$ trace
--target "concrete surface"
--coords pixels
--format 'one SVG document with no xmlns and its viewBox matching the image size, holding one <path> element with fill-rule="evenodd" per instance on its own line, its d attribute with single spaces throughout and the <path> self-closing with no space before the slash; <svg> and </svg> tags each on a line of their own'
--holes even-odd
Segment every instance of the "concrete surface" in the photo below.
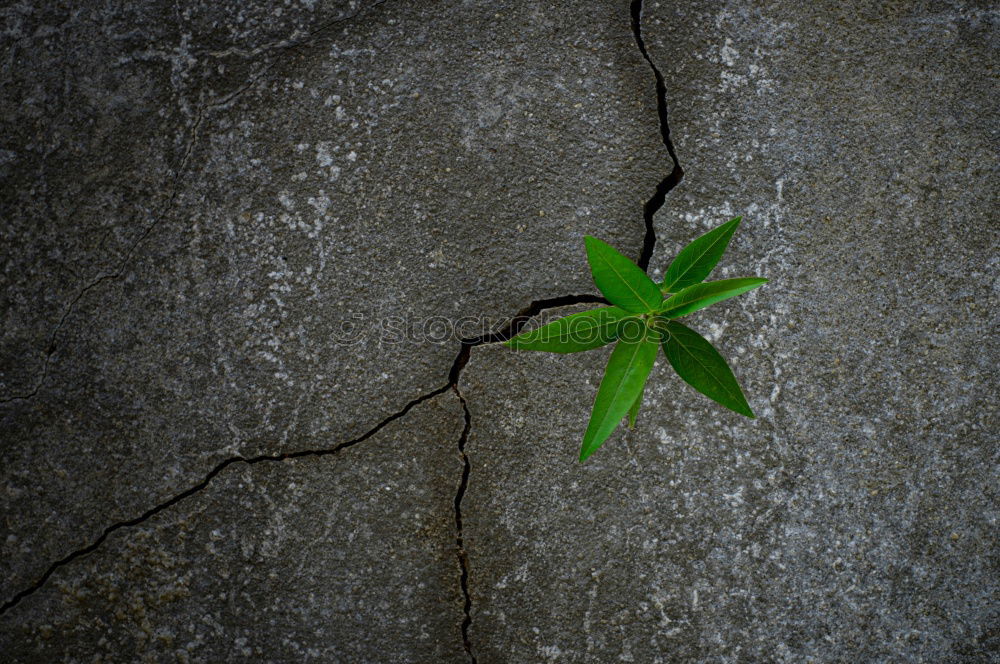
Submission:
<svg viewBox="0 0 1000 664">
<path fill-rule="evenodd" d="M 960 4 L 946 9 L 913 4 L 658 3 L 646 7 L 646 45 L 666 77 L 673 139 L 687 176 L 655 219 L 659 239 L 650 270 L 659 274 L 685 241 L 739 213 L 747 217 L 715 277 L 763 275 L 772 281 L 756 292 L 691 316 L 691 325 L 719 343 L 760 418 L 750 421 L 722 409 L 675 378 L 664 359 L 653 373 L 636 431 L 616 435 L 581 468 L 574 461 L 607 353 L 569 357 L 475 349 L 461 382 L 474 422 L 467 449 L 473 467 L 465 506 L 473 604 L 472 641 L 482 649 L 479 661 L 946 662 L 1000 662 L 1000 561 L 998 553 L 997 293 L 996 173 L 997 126 L 997 12 Z"/>
<path fill-rule="evenodd" d="M 634 43 L 625 8 L 585 3 L 571 13 L 521 4 L 384 3 L 287 46 L 246 54 L 246 45 L 322 25 L 337 7 L 276 17 L 274 27 L 247 31 L 224 27 L 271 20 L 263 10 L 229 13 L 211 3 L 134 9 L 6 10 L 17 52 L 8 73 L 21 104 L 10 113 L 10 183 L 4 185 L 5 291 L 3 337 L 3 501 L 9 529 L 1 542 L 4 598 L 29 585 L 49 564 L 92 541 L 108 524 L 134 517 L 196 483 L 225 457 L 317 447 L 355 438 L 412 400 L 447 383 L 458 339 L 399 341 L 382 328 L 391 315 L 415 325 L 467 316 L 501 321 L 539 297 L 592 289 L 579 267 L 582 228 L 638 253 L 644 224 L 635 209 L 662 175 L 653 83 Z M 75 54 L 81 12 L 100 30 L 99 44 Z M 44 142 L 18 115 L 41 114 L 40 124 L 74 142 Z M 55 216 L 47 211 L 64 198 L 84 206 Z M 82 70 L 72 76 L 54 66 L 62 57 Z M 105 106 L 118 98 L 138 119 Z M 261 63 L 230 68 L 230 58 Z M 174 76 L 174 58 L 187 67 Z"/>
<path fill-rule="evenodd" d="M 455 447 L 464 427 L 463 410 L 452 391 L 419 405 L 366 442 L 327 456 L 231 465 L 195 496 L 135 527 L 114 533 L 98 551 L 59 571 L 48 584 L 1 619 L 5 661 L 272 661 L 464 662 L 461 628 L 464 614 L 452 508 L 463 465 Z"/>
<path fill-rule="evenodd" d="M 977 662 L 1000 661 L 998 510 L 996 159 L 998 13 L 986 3 L 647 2 L 642 23 L 648 53 L 664 75 L 670 130 L 686 175 L 655 218 L 654 276 L 685 241 L 738 213 L 746 219 L 716 276 L 763 275 L 769 286 L 690 317 L 730 360 L 759 419 L 746 421 L 692 392 L 662 364 L 655 369 L 636 431 L 617 434 L 584 466 L 575 459 L 607 351 L 557 357 L 476 346 L 454 392 L 447 383 L 460 346 L 455 337 L 397 344 L 382 327 L 391 316 L 445 325 L 468 315 L 499 325 L 533 301 L 591 292 L 581 236 L 595 234 L 637 257 L 643 245 L 642 206 L 671 167 L 659 135 L 653 74 L 633 41 L 628 3 L 403 2 L 176 3 L 20 4 L 0 8 L 0 241 L 2 245 L 0 364 L 1 650 L 10 661 L 296 661 Z"/>
</svg>

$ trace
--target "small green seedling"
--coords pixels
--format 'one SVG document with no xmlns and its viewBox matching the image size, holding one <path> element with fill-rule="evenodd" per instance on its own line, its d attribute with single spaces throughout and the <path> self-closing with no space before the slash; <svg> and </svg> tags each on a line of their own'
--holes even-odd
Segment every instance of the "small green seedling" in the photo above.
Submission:
<svg viewBox="0 0 1000 664">
<path fill-rule="evenodd" d="M 595 284 L 612 305 L 570 315 L 509 339 L 505 345 L 515 349 L 569 353 L 594 349 L 616 341 L 596 397 L 588 426 L 583 439 L 580 460 L 585 460 L 601 446 L 627 414 L 630 427 L 634 426 L 643 397 L 644 387 L 660 346 L 677 374 L 692 387 L 725 407 L 750 418 L 754 416 L 732 372 L 724 359 L 705 338 L 676 319 L 723 300 L 745 293 L 767 282 L 764 278 L 739 278 L 703 282 L 719 261 L 741 220 L 737 217 L 699 237 L 682 249 L 667 269 L 663 283 L 657 285 L 634 263 L 611 246 L 593 237 L 585 237 L 587 255 Z"/>
</svg>

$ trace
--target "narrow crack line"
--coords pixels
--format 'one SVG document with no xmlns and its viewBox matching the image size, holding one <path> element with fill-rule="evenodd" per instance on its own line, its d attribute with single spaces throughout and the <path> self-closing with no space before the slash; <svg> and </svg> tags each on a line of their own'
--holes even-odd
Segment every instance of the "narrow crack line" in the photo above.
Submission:
<svg viewBox="0 0 1000 664">
<path fill-rule="evenodd" d="M 57 570 L 98 549 L 115 531 L 139 525 L 209 486 L 212 480 L 232 464 L 243 463 L 250 465 L 266 462 L 278 462 L 296 458 L 329 456 L 367 440 L 423 402 L 452 390 L 462 404 L 464 424 L 457 448 L 463 464 L 461 479 L 454 500 L 456 552 L 460 570 L 460 585 L 464 600 L 461 631 L 464 648 L 472 664 L 478 664 L 469 638 L 472 621 L 472 600 L 469 588 L 469 558 L 466 550 L 461 507 L 470 481 L 471 465 L 466 449 L 471 426 L 471 413 L 458 385 L 462 373 L 470 358 L 472 348 L 480 345 L 503 342 L 517 334 L 527 322 L 548 309 L 586 303 L 609 303 L 602 297 L 591 294 L 577 294 L 534 300 L 492 333 L 460 339 L 461 347 L 450 369 L 447 384 L 418 397 L 362 435 L 332 447 L 246 457 L 239 455 L 223 460 L 210 470 L 200 482 L 132 519 L 117 522 L 106 528 L 93 542 L 55 562 L 31 585 L 0 606 L 0 617 L 14 607 L 24 598 L 38 591 Z M 664 204 L 666 195 L 683 179 L 683 172 L 670 137 L 666 101 L 666 86 L 662 75 L 648 54 L 641 33 L 643 0 L 633 0 L 631 6 L 632 28 L 638 48 L 653 71 L 656 79 L 657 106 L 662 139 L 673 163 L 672 171 L 659 183 L 654 194 L 644 205 L 645 237 L 639 265 L 646 270 L 656 244 L 653 216 Z M 0 399 L 0 403 L 35 396 L 46 378 L 49 358 L 55 350 L 56 337 L 72 309 L 86 292 L 106 280 L 119 277 L 139 245 L 152 231 L 159 220 L 155 220 L 131 246 L 117 272 L 100 277 L 83 288 L 66 309 L 50 337 L 42 376 L 30 394 Z M 171 210 L 179 191 L 179 182 L 191 154 L 206 109 L 225 106 L 251 88 L 275 66 L 277 59 L 246 85 L 220 100 L 201 107 L 194 123 L 189 141 L 176 176 L 174 189 L 164 210 Z M 324 30 L 357 16 L 357 14 L 328 23 L 313 31 L 301 42 L 279 48 L 290 50 L 300 46 Z M 387 2 L 383 0 L 371 6 L 369 11 Z"/>
<path fill-rule="evenodd" d="M 464 426 L 458 444 L 458 452 L 462 460 L 463 466 L 461 481 L 457 490 L 454 501 L 456 532 L 456 550 L 460 571 L 460 585 L 464 600 L 464 615 L 461 627 L 461 632 L 464 648 L 472 664 L 477 664 L 477 659 L 473 651 L 470 638 L 470 630 L 472 622 L 472 601 L 469 586 L 469 560 L 465 545 L 462 512 L 462 502 L 468 488 L 471 465 L 466 450 L 466 446 L 471 428 L 471 415 L 464 397 L 456 385 L 451 386 L 462 406 L 464 417 Z"/>
<path fill-rule="evenodd" d="M 0 606 L 0 617 L 14 607 L 22 600 L 42 588 L 53 574 L 61 568 L 99 548 L 116 531 L 140 525 L 160 513 L 181 502 L 206 488 L 217 475 L 230 466 L 239 463 L 250 465 L 267 462 L 279 462 L 298 458 L 331 456 L 365 441 L 377 434 L 392 422 L 405 416 L 408 412 L 421 403 L 445 393 L 454 387 L 450 383 L 411 400 L 401 409 L 385 418 L 372 428 L 360 436 L 327 448 L 306 449 L 274 454 L 264 454 L 248 457 L 239 455 L 228 458 L 220 462 L 206 474 L 202 480 L 196 484 L 149 509 L 137 517 L 117 522 L 109 526 L 91 543 L 74 551 L 50 565 L 48 569 L 32 584 L 19 592 Z M 468 426 L 468 416 L 466 416 L 466 430 Z"/>
<path fill-rule="evenodd" d="M 461 347 L 449 373 L 449 384 L 459 399 L 463 409 L 465 424 L 457 446 L 463 465 L 461 479 L 454 501 L 456 536 L 456 550 L 460 571 L 460 585 L 464 600 L 464 615 L 461 631 L 464 648 L 472 664 L 477 662 L 470 640 L 470 630 L 472 622 L 472 599 L 469 587 L 469 560 L 465 542 L 462 514 L 462 502 L 468 489 L 471 467 L 466 448 L 471 427 L 471 414 L 467 403 L 458 386 L 461 375 L 470 358 L 472 348 L 483 344 L 503 342 L 517 334 L 530 319 L 551 308 L 587 303 L 609 303 L 603 298 L 589 293 L 535 300 L 516 314 L 497 330 L 477 337 L 462 338 Z M 671 171 L 661 180 L 653 194 L 643 205 L 645 232 L 638 266 L 647 271 L 656 243 L 654 216 L 665 203 L 666 195 L 679 184 L 684 175 L 670 135 L 665 80 L 647 52 L 641 31 L 643 0 L 633 0 L 630 7 L 632 28 L 637 47 L 652 70 L 656 81 L 657 108 L 661 137 L 672 163 Z"/>
<path fill-rule="evenodd" d="M 660 182 L 652 196 L 644 203 L 643 212 L 645 231 L 643 246 L 637 265 L 647 271 L 656 243 L 656 237 L 654 225 L 654 216 L 664 204 L 667 194 L 679 184 L 683 178 L 684 173 L 676 153 L 672 140 L 669 126 L 665 79 L 647 51 L 642 34 L 641 24 L 644 5 L 644 0 L 632 0 L 630 7 L 631 17 L 631 25 L 636 44 L 640 52 L 652 70 L 656 81 L 657 108 L 661 138 L 672 162 L 672 169 Z"/>
<path fill-rule="evenodd" d="M 204 115 L 204 111 L 199 109 L 190 131 L 186 146 L 171 186 L 171 194 L 161 210 L 131 244 L 114 271 L 99 276 L 81 288 L 75 297 L 68 303 L 49 336 L 42 367 L 32 389 L 28 392 L 0 398 L 0 404 L 30 399 L 37 395 L 47 378 L 51 359 L 57 348 L 57 339 L 68 318 L 86 294 L 104 282 L 121 278 L 125 272 L 139 246 L 153 231 L 161 219 L 172 211 L 179 195 L 179 184 L 187 169 Z"/>
<path fill-rule="evenodd" d="M 483 335 L 461 339 L 461 347 L 450 370 L 448 387 L 454 391 L 462 406 L 465 424 L 458 443 L 458 452 L 463 463 L 461 479 L 454 500 L 456 536 L 456 551 L 460 572 L 460 585 L 463 596 L 463 620 L 461 626 L 463 646 L 472 664 L 477 664 L 470 637 L 472 621 L 472 597 L 469 588 L 469 558 L 466 550 L 462 514 L 462 502 L 469 486 L 471 464 L 465 449 L 471 429 L 471 414 L 466 401 L 459 388 L 460 377 L 470 358 L 472 348 L 485 344 L 503 342 L 517 334 L 528 321 L 549 309 L 586 303 L 608 303 L 603 297 L 591 294 L 576 294 L 534 300 L 494 331 Z"/>
<path fill-rule="evenodd" d="M 9 403 L 20 400 L 27 400 L 37 395 L 48 375 L 50 360 L 57 347 L 56 341 L 59 333 L 64 325 L 66 320 L 77 304 L 87 292 L 106 280 L 114 278 L 114 275 L 103 275 L 82 288 L 64 310 L 62 315 L 50 334 L 46 349 L 42 367 L 31 391 L 0 398 L 0 404 Z"/>
<path fill-rule="evenodd" d="M 548 309 L 587 303 L 609 304 L 605 298 L 591 294 L 578 294 L 546 298 L 532 301 L 529 305 L 517 313 L 495 331 L 483 335 L 461 339 L 462 346 L 449 374 L 449 383 L 456 386 L 461 373 L 468 361 L 472 348 L 483 344 L 504 342 L 517 334 L 528 321 Z"/>
</svg>

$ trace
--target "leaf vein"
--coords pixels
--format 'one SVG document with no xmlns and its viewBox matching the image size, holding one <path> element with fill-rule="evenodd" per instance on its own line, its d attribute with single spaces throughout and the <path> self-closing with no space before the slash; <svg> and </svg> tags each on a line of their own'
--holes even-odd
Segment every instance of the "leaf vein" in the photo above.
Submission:
<svg viewBox="0 0 1000 664">
<path fill-rule="evenodd" d="M 630 281 L 623 276 L 615 267 L 612 263 L 602 256 L 598 257 L 625 285 L 643 305 L 651 308 L 656 305 L 649 305 L 645 299 L 633 286 Z"/>
<path fill-rule="evenodd" d="M 738 401 L 743 401 L 742 394 L 734 392 L 731 388 L 726 385 L 726 381 L 721 379 L 698 357 L 697 353 L 682 341 L 674 336 L 678 343 L 687 353 L 691 357 L 695 360 L 718 385 L 721 388 L 732 397 L 736 397 Z"/>
</svg>

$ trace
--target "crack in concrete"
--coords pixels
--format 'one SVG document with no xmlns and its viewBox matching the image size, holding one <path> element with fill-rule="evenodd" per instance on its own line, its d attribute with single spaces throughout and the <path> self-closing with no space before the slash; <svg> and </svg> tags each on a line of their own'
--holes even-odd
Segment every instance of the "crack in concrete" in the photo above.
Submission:
<svg viewBox="0 0 1000 664">
<path fill-rule="evenodd" d="M 276 462 L 305 457 L 320 457 L 334 455 L 369 439 L 394 421 L 403 417 L 416 406 L 448 391 L 453 385 L 447 384 L 410 401 L 403 408 L 387 417 L 359 437 L 338 444 L 332 447 L 299 450 L 274 454 L 265 454 L 249 457 L 238 455 L 226 459 L 220 462 L 207 473 L 200 482 L 149 509 L 140 515 L 131 519 L 119 521 L 105 528 L 95 540 L 86 546 L 76 550 L 50 565 L 48 569 L 30 586 L 19 592 L 0 606 L 0 617 L 18 604 L 21 600 L 42 588 L 54 572 L 79 558 L 95 551 L 114 533 L 119 530 L 140 525 L 154 516 L 192 496 L 206 488 L 216 476 L 233 464 L 240 463 L 251 465 L 266 462 Z"/>
<path fill-rule="evenodd" d="M 465 424 L 458 447 L 464 463 L 462 480 L 455 498 L 456 520 L 460 566 L 462 570 L 462 587 L 466 603 L 463 625 L 463 640 L 468 643 L 468 631 L 471 624 L 471 597 L 468 592 L 468 563 L 462 534 L 460 506 L 467 487 L 471 467 L 465 452 L 465 446 L 471 426 L 471 416 L 464 398 L 458 388 L 458 380 L 469 358 L 471 348 L 488 343 L 502 342 L 514 335 L 532 318 L 548 309 L 582 303 L 606 303 L 603 298 L 588 294 L 557 297 L 533 301 L 496 331 L 477 337 L 462 339 L 460 349 L 450 369 L 448 383 L 417 397 L 358 437 L 328 448 L 320 448 L 248 457 L 237 455 L 221 461 L 196 484 L 149 509 L 137 517 L 116 522 L 105 528 L 93 542 L 68 554 L 50 565 L 36 581 L 0 606 L 0 617 L 26 597 L 41 589 L 53 574 L 59 569 L 99 548 L 111 534 L 119 530 L 140 525 L 149 519 L 206 488 L 214 478 L 229 466 L 238 463 L 254 464 L 306 457 L 316 457 L 332 455 L 369 439 L 392 422 L 404 416 L 417 405 L 452 390 L 460 400 L 465 418 Z M 467 652 L 475 663 L 470 646 L 466 645 Z"/>
<path fill-rule="evenodd" d="M 332 455 L 369 439 L 392 422 L 404 416 L 417 405 L 451 390 L 455 393 L 463 407 L 465 423 L 458 447 L 463 460 L 463 476 L 455 499 L 456 523 L 462 579 L 461 583 L 466 604 L 463 626 L 463 641 L 468 642 L 468 631 L 471 624 L 471 597 L 468 591 L 468 561 L 464 551 L 460 507 L 467 487 L 471 467 L 464 449 L 471 426 L 471 416 L 464 398 L 458 388 L 458 381 L 474 346 L 502 342 L 516 334 L 531 319 L 548 309 L 584 303 L 607 303 L 603 298 L 589 294 L 557 297 L 533 301 L 494 332 L 461 340 L 461 347 L 449 371 L 449 379 L 445 385 L 417 397 L 358 437 L 328 448 L 310 449 L 248 457 L 237 455 L 221 461 L 196 484 L 149 509 L 137 517 L 116 522 L 105 528 L 93 542 L 68 554 L 50 565 L 36 581 L 0 606 L 0 617 L 26 597 L 41 589 L 56 571 L 79 558 L 95 551 L 116 531 L 140 525 L 149 519 L 204 489 L 227 467 L 236 463 L 256 464 L 305 457 L 316 457 Z M 466 646 L 472 662 L 476 662 L 470 646 Z"/>
<path fill-rule="evenodd" d="M 460 584 L 464 601 L 464 616 L 461 628 L 463 644 L 472 664 L 478 663 L 472 648 L 470 633 L 472 622 L 472 597 L 469 587 L 470 566 L 467 552 L 464 545 L 464 533 L 461 512 L 461 503 L 468 489 L 471 467 L 465 448 L 471 428 L 471 415 L 467 403 L 458 386 L 461 375 L 471 356 L 471 348 L 490 343 L 501 343 L 516 335 L 528 321 L 549 309 L 586 303 L 609 303 L 602 297 L 590 294 L 580 294 L 555 297 L 532 301 L 529 305 L 510 318 L 508 322 L 495 331 L 480 336 L 461 339 L 460 349 L 449 372 L 449 385 L 460 399 L 465 419 L 465 426 L 459 441 L 458 450 L 463 462 L 462 476 L 455 498 L 456 543 L 460 574 Z"/>
<path fill-rule="evenodd" d="M 665 80 L 661 72 L 654 63 L 646 48 L 642 33 L 641 24 L 644 4 L 644 0 L 632 0 L 630 7 L 631 25 L 636 45 L 653 72 L 656 83 L 657 108 L 661 138 L 672 161 L 672 169 L 661 181 L 652 195 L 644 204 L 643 211 L 645 230 L 643 247 L 637 263 L 643 270 L 647 270 L 656 244 L 655 228 L 653 223 L 656 212 L 663 206 L 667 194 L 681 182 L 684 173 L 679 161 L 672 141 L 669 127 Z"/>
<path fill-rule="evenodd" d="M 332 447 L 250 457 L 234 456 L 219 463 L 197 484 L 130 520 L 115 522 L 90 544 L 53 563 L 37 581 L 0 606 L 0 617 L 18 604 L 21 600 L 39 590 L 58 569 L 96 550 L 117 530 L 136 526 L 206 488 L 214 478 L 229 466 L 237 463 L 256 464 L 304 457 L 332 455 L 369 439 L 393 421 L 403 417 L 414 407 L 449 390 L 454 392 L 463 407 L 464 425 L 457 446 L 462 462 L 462 475 L 454 500 L 456 552 L 460 573 L 459 583 L 463 597 L 463 620 L 461 626 L 463 646 L 472 664 L 477 664 L 470 637 L 472 621 L 472 596 L 469 585 L 470 565 L 465 545 L 462 503 L 469 486 L 471 465 L 466 449 L 472 425 L 471 411 L 457 384 L 470 358 L 472 348 L 489 343 L 500 343 L 516 335 L 528 321 L 549 309 L 587 303 L 609 304 L 604 298 L 593 294 L 577 294 L 534 300 L 495 331 L 480 336 L 461 339 L 460 349 L 449 371 L 447 384 L 411 400 L 400 410 L 384 419 L 363 435 Z M 672 162 L 672 169 L 658 184 L 654 193 L 643 205 L 645 232 L 638 264 L 646 271 L 655 246 L 656 238 L 653 220 L 655 213 L 664 205 L 666 196 L 683 179 L 683 172 L 670 136 L 664 77 L 648 54 L 641 32 L 643 0 L 633 0 L 630 6 L 631 24 L 637 47 L 652 70 L 656 81 L 657 108 L 661 137 Z M 202 107 L 198 114 L 182 164 L 183 170 L 191 153 L 206 108 L 224 107 L 251 88 L 275 66 L 277 59 L 244 86 L 221 100 Z M 45 368 L 54 349 L 55 337 L 72 307 L 87 291 L 106 279 L 119 277 L 136 246 L 153 230 L 154 222 L 130 249 L 118 273 L 101 277 L 81 291 L 64 314 L 52 336 L 46 357 Z M 306 41 L 281 48 L 291 50 L 332 26 L 356 17 L 359 13 L 329 23 L 310 33 Z M 29 397 L 37 392 L 45 378 L 44 374 Z M 381 0 L 368 9 L 374 9 L 388 0 Z M 176 187 L 171 199 L 171 204 L 177 195 Z"/>
<path fill-rule="evenodd" d="M 472 622 L 472 597 L 469 588 L 470 565 L 464 542 L 464 534 L 461 510 L 461 503 L 468 489 L 471 466 L 465 449 L 471 427 L 471 414 L 466 401 L 458 387 L 460 376 L 470 358 L 472 348 L 487 343 L 503 342 L 517 334 L 529 320 L 548 309 L 585 303 L 608 303 L 603 297 L 586 294 L 565 296 L 536 300 L 513 317 L 498 331 L 477 337 L 462 339 L 462 346 L 449 374 L 449 382 L 461 402 L 465 419 L 465 426 L 459 442 L 459 453 L 463 461 L 462 477 L 455 499 L 456 543 L 461 574 L 460 583 L 464 598 L 464 619 L 462 625 L 463 645 L 472 662 L 476 663 L 469 634 Z M 652 70 L 656 81 L 657 112 L 661 138 L 672 162 L 671 171 L 660 181 L 651 197 L 642 205 L 645 231 L 638 265 L 646 272 L 655 247 L 656 241 L 654 217 L 665 203 L 666 195 L 680 183 L 684 174 L 670 135 L 664 76 L 649 56 L 641 31 L 643 0 L 632 0 L 630 7 L 631 26 L 637 47 Z"/>
<path fill-rule="evenodd" d="M 463 463 L 461 480 L 454 501 L 455 513 L 457 555 L 460 571 L 460 585 L 464 600 L 463 610 L 464 614 L 461 630 L 463 645 L 472 664 L 477 664 L 477 659 L 473 651 L 469 633 L 472 622 L 472 601 L 469 586 L 469 567 L 468 556 L 464 546 L 464 536 L 461 504 L 467 490 L 471 468 L 469 458 L 465 450 L 471 428 L 471 415 L 464 397 L 456 385 L 452 387 L 462 406 L 464 418 L 464 426 L 458 444 L 458 451 Z"/>
<path fill-rule="evenodd" d="M 517 334 L 529 320 L 548 309 L 587 303 L 610 304 L 602 297 L 590 294 L 553 297 L 535 300 L 512 317 L 507 323 L 500 327 L 497 331 L 474 337 L 464 338 L 460 341 L 462 345 L 449 373 L 449 383 L 456 386 L 461 373 L 468 361 L 473 347 L 489 343 L 497 343 L 505 341 Z"/>
<path fill-rule="evenodd" d="M 84 286 L 65 308 L 59 320 L 50 335 L 40 375 L 34 383 L 34 387 L 28 392 L 0 398 L 0 404 L 30 399 L 36 396 L 47 378 L 51 359 L 57 348 L 57 339 L 67 319 L 80 301 L 87 293 L 102 283 L 122 277 L 139 246 L 153 231 L 161 219 L 172 211 L 180 191 L 179 184 L 187 169 L 188 163 L 198 137 L 198 133 L 204 116 L 204 108 L 199 108 L 191 128 L 186 146 L 171 186 L 171 193 L 160 214 L 150 223 L 130 246 L 114 271 L 100 276 Z"/>
</svg>

